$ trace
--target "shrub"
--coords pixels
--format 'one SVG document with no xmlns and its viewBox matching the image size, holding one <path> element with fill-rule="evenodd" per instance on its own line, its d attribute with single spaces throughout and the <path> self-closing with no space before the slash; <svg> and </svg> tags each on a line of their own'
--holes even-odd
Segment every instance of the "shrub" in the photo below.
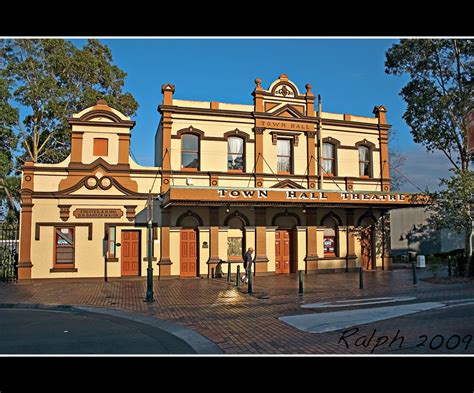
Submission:
<svg viewBox="0 0 474 393">
<path fill-rule="evenodd" d="M 446 258 L 440 255 L 443 255 L 441 254 L 437 254 L 435 255 L 431 255 L 427 256 L 427 269 L 432 272 L 435 277 L 438 277 L 439 272 L 443 269 L 446 263 Z"/>
</svg>

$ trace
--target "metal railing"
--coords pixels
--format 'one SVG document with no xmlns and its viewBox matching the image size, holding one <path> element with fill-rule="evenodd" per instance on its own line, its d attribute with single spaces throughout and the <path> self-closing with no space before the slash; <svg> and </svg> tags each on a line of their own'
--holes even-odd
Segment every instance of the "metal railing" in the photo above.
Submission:
<svg viewBox="0 0 474 393">
<path fill-rule="evenodd" d="M 0 281 L 16 281 L 18 276 L 18 253 L 19 248 L 18 229 L 17 225 L 7 224 L 2 224 L 0 227 Z"/>
</svg>

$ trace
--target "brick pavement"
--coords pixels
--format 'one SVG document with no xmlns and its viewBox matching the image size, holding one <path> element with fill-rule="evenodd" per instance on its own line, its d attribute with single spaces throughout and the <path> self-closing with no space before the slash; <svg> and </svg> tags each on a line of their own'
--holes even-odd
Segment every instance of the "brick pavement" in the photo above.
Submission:
<svg viewBox="0 0 474 393">
<path fill-rule="evenodd" d="M 149 304 L 143 302 L 146 289 L 146 279 L 121 280 L 117 279 L 106 282 L 97 279 L 67 280 L 36 280 L 29 284 L 0 283 L 0 303 L 30 303 L 80 305 L 121 309 L 128 312 L 153 316 L 191 328 L 216 343 L 227 354 L 320 354 L 337 353 L 370 354 L 378 337 L 385 335 L 389 339 L 387 344 L 375 350 L 375 354 L 424 353 L 432 354 L 451 353 L 474 353 L 474 343 L 469 344 L 467 351 L 460 343 L 455 349 L 447 350 L 445 342 L 439 349 L 430 349 L 429 344 L 436 348 L 441 340 L 441 336 L 430 342 L 436 334 L 443 335 L 444 342 L 449 339 L 452 347 L 458 338 L 452 336 L 457 333 L 462 339 L 468 334 L 474 334 L 474 307 L 465 306 L 453 308 L 453 318 L 445 318 L 442 310 L 435 310 L 359 326 L 359 333 L 351 337 L 349 349 L 340 341 L 341 332 L 314 334 L 302 332 L 278 320 L 280 316 L 315 312 L 315 310 L 299 308 L 302 303 L 389 296 L 417 296 L 417 302 L 463 298 L 474 298 L 474 283 L 448 284 L 434 284 L 420 280 L 430 272 L 419 273 L 418 287 L 412 285 L 410 269 L 389 271 L 369 272 L 365 274 L 365 290 L 358 289 L 358 273 L 350 273 L 310 275 L 304 277 L 305 295 L 298 296 L 298 279 L 296 275 L 287 275 L 256 277 L 254 283 L 254 296 L 247 295 L 245 287 L 238 289 L 224 279 L 155 280 L 154 285 L 156 302 Z M 398 328 L 404 339 L 404 349 L 400 351 L 395 342 L 390 348 L 388 344 L 395 337 Z M 375 328 L 376 332 L 370 345 L 364 346 L 367 341 L 360 338 L 357 346 L 354 339 L 363 335 L 370 336 Z M 415 347 L 423 334 L 429 335 L 425 346 Z"/>
</svg>

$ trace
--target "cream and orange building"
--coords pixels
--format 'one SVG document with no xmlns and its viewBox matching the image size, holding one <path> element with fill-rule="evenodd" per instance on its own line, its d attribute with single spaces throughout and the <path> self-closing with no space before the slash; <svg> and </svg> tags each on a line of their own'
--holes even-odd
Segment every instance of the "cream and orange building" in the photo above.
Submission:
<svg viewBox="0 0 474 393">
<path fill-rule="evenodd" d="M 419 203 L 407 193 L 390 193 L 386 109 L 376 105 L 373 117 L 323 112 L 308 83 L 302 91 L 283 74 L 265 90 L 260 79 L 256 79 L 252 105 L 189 101 L 174 98 L 175 87 L 169 83 L 162 86 L 163 102 L 158 108 L 161 118 L 155 138 L 155 167 L 144 167 L 132 160 L 129 151 L 134 122 L 102 101 L 71 116 L 71 155 L 60 164 L 25 164 L 22 175 L 19 279 L 145 276 L 147 264 L 147 224 L 152 216 L 152 254 L 155 275 L 162 277 L 207 277 L 221 260 L 225 272 L 229 261 L 234 273 L 247 247 L 255 248 L 255 274 L 287 274 L 303 270 L 307 272 L 350 271 L 364 264 L 366 269 L 390 269 L 390 257 L 387 213 L 391 209 L 412 206 Z"/>
</svg>

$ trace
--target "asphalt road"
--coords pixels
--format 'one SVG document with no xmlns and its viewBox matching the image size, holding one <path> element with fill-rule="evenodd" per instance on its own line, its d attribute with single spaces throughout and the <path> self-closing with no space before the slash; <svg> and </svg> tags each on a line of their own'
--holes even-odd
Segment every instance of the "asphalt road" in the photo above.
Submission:
<svg viewBox="0 0 474 393">
<path fill-rule="evenodd" d="M 0 354 L 192 354 L 196 353 L 188 344 L 179 338 L 159 328 L 130 320 L 117 317 L 86 312 L 67 312 L 46 310 L 0 309 Z"/>
</svg>

